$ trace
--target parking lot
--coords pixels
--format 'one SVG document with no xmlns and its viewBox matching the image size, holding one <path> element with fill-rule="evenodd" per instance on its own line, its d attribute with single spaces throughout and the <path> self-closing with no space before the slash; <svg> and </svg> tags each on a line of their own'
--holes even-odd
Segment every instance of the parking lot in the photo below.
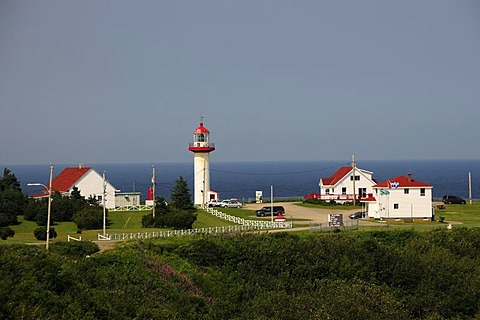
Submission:
<svg viewBox="0 0 480 320">
<path fill-rule="evenodd" d="M 299 206 L 292 202 L 282 202 L 278 203 L 274 203 L 274 205 L 280 205 L 284 207 L 286 212 L 286 217 L 288 218 L 292 217 L 294 219 L 306 219 L 312 221 L 310 222 L 323 223 L 328 222 L 328 215 L 334 213 L 342 213 L 344 216 L 344 220 L 349 219 L 348 215 L 355 212 L 360 210 L 358 208 L 349 210 L 339 210 L 334 208 L 330 209 L 311 208 Z M 259 204 L 246 204 L 244 208 L 251 210 L 257 210 L 265 206 L 270 206 L 270 203 L 263 203 Z M 265 218 L 269 220 L 269 217 Z"/>
</svg>

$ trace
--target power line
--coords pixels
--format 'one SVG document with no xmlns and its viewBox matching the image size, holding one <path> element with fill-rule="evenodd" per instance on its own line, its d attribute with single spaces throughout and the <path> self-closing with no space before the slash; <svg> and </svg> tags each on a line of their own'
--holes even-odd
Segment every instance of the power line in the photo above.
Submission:
<svg viewBox="0 0 480 320">
<path fill-rule="evenodd" d="M 301 171 L 288 172 L 278 173 L 257 173 L 241 172 L 237 172 L 224 170 L 214 169 L 210 169 L 210 171 L 214 171 L 218 172 L 234 174 L 243 175 L 258 175 L 267 176 L 282 175 L 286 175 L 301 174 L 314 172 L 326 170 L 339 167 L 339 166 L 350 165 L 350 163 L 344 163 L 346 164 L 342 164 L 324 168 L 316 169 Z"/>
</svg>

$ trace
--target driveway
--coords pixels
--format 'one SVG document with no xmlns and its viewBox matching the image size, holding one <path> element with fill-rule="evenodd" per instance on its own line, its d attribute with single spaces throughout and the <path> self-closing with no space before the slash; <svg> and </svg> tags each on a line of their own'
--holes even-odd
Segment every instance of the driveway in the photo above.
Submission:
<svg viewBox="0 0 480 320">
<path fill-rule="evenodd" d="M 294 202 L 281 202 L 279 203 L 274 203 L 274 205 L 280 205 L 284 207 L 286 212 L 286 217 L 289 218 L 310 220 L 303 223 L 307 223 L 311 222 L 318 223 L 324 223 L 328 222 L 328 215 L 334 213 L 339 213 L 343 214 L 344 221 L 350 220 L 348 216 L 350 214 L 359 211 L 359 209 L 339 210 L 334 207 L 330 209 L 304 207 L 296 205 Z M 244 208 L 251 210 L 257 210 L 265 206 L 270 206 L 270 203 L 264 203 L 260 204 L 246 204 Z M 271 219 L 271 217 L 267 217 L 264 219 Z M 362 221 L 361 219 L 358 221 L 365 222 L 369 221 Z"/>
</svg>

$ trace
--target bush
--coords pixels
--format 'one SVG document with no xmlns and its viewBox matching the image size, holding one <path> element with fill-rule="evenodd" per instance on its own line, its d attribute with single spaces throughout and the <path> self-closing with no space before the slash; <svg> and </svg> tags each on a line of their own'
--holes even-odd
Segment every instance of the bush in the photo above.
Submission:
<svg viewBox="0 0 480 320">
<path fill-rule="evenodd" d="M 183 211 L 173 211 L 166 214 L 157 214 L 154 219 L 151 214 L 146 215 L 142 217 L 142 226 L 145 228 L 163 228 L 186 229 L 191 229 L 193 225 L 197 218 L 196 214 L 190 211 Z"/>
<path fill-rule="evenodd" d="M 76 223 L 78 228 L 84 230 L 100 229 L 103 228 L 103 209 L 100 207 L 95 207 L 87 207 L 74 214 L 73 218 L 73 222 Z"/>
<path fill-rule="evenodd" d="M 73 257 L 85 257 L 86 255 L 90 255 L 99 251 L 99 247 L 96 243 L 89 241 L 82 241 L 66 242 L 57 242 L 52 245 L 52 250 L 66 256 Z"/>
<path fill-rule="evenodd" d="M 3 240 L 7 240 L 8 237 L 14 237 L 15 232 L 9 227 L 3 227 L 1 228 L 0 229 L 0 238 Z"/>
<path fill-rule="evenodd" d="M 34 230 L 34 234 L 37 240 L 46 240 L 47 238 L 46 231 L 46 227 L 39 227 Z M 57 233 L 53 227 L 50 227 L 49 232 L 49 237 L 50 239 L 55 238 L 57 237 Z"/>
</svg>

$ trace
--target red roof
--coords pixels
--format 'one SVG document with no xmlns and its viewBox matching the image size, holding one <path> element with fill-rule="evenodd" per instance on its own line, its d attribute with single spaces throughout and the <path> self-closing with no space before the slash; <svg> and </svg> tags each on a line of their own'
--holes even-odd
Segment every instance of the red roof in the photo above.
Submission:
<svg viewBox="0 0 480 320">
<path fill-rule="evenodd" d="M 334 185 L 337 183 L 348 174 L 352 171 L 352 167 L 342 167 L 336 171 L 331 177 L 327 178 L 321 178 L 323 185 Z"/>
<path fill-rule="evenodd" d="M 209 130 L 203 126 L 203 122 L 200 122 L 199 128 L 198 126 L 194 131 L 193 134 L 208 133 L 209 133 Z"/>
<path fill-rule="evenodd" d="M 372 187 L 375 188 L 393 188 L 398 187 L 402 188 L 421 187 L 432 187 L 432 186 L 426 183 L 418 181 L 415 180 L 405 176 L 399 176 L 394 178 L 393 178 L 377 184 Z"/>
<path fill-rule="evenodd" d="M 88 167 L 73 167 L 71 168 L 66 168 L 56 177 L 52 181 L 52 190 L 62 192 L 68 192 L 71 187 L 74 186 L 77 181 L 92 168 Z"/>
</svg>

